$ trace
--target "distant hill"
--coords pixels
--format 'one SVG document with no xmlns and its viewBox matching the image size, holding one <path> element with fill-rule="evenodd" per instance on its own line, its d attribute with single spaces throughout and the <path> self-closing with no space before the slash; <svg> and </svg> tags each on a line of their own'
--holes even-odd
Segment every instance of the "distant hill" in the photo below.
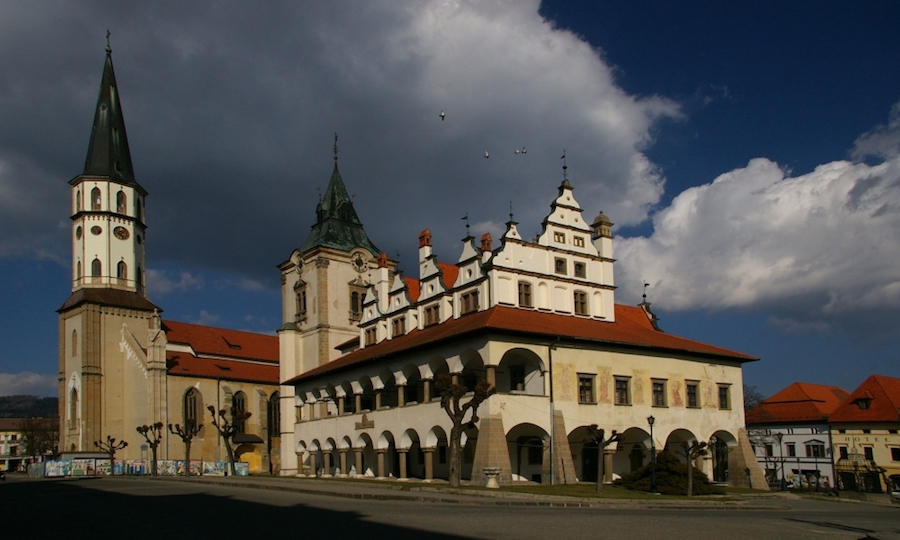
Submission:
<svg viewBox="0 0 900 540">
<path fill-rule="evenodd" d="M 42 398 L 36 396 L 16 395 L 14 396 L 0 396 L 0 418 L 26 418 L 34 416 L 38 417 L 49 418 L 58 416 L 58 397 L 46 397 Z"/>
</svg>

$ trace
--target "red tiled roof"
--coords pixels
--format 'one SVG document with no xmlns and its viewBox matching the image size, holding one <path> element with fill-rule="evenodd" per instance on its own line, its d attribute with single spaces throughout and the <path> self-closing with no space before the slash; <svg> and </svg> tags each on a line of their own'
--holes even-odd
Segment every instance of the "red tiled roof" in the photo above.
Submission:
<svg viewBox="0 0 900 540">
<path fill-rule="evenodd" d="M 199 355 L 212 355 L 279 363 L 279 346 L 277 336 L 205 326 L 200 325 L 166 320 L 162 323 L 168 342 L 188 345 Z"/>
<path fill-rule="evenodd" d="M 404 277 L 403 279 L 405 283 L 408 290 L 409 298 L 410 302 L 416 303 L 418 299 L 420 294 L 420 282 L 416 278 L 408 277 Z"/>
<path fill-rule="evenodd" d="M 438 266 L 442 273 L 444 286 L 448 289 L 452 289 L 454 287 L 459 271 L 459 267 L 453 264 L 438 262 Z"/>
<path fill-rule="evenodd" d="M 166 356 L 168 373 L 174 375 L 256 382 L 268 384 L 279 384 L 279 348 L 277 336 L 266 335 L 171 321 L 162 322 L 169 343 L 188 346 L 194 351 L 195 355 L 185 352 L 167 350 Z"/>
<path fill-rule="evenodd" d="M 900 422 L 900 379 L 879 375 L 873 375 L 868 378 L 841 403 L 830 416 L 830 422 Z M 861 409 L 858 404 L 859 399 L 867 399 L 871 400 L 867 409 Z"/>
<path fill-rule="evenodd" d="M 279 383 L 279 364 L 265 364 L 236 360 L 226 360 L 193 356 L 187 353 L 171 351 L 166 354 L 168 371 L 170 375 L 253 382 L 275 385 Z"/>
<path fill-rule="evenodd" d="M 827 421 L 829 416 L 849 394 L 846 390 L 837 386 L 830 386 L 797 382 L 764 400 L 756 407 L 747 412 L 746 421 L 748 425 L 757 424 L 799 422 L 812 422 Z"/>
<path fill-rule="evenodd" d="M 607 322 L 577 317 L 499 306 L 462 317 L 420 330 L 414 330 L 403 336 L 382 342 L 350 353 L 300 375 L 285 383 L 291 383 L 313 378 L 328 373 L 396 356 L 417 349 L 478 332 L 494 332 L 519 334 L 595 342 L 648 350 L 664 351 L 744 362 L 758 360 L 758 358 L 738 352 L 671 335 L 654 329 L 643 310 L 637 307 L 615 305 L 616 322 Z"/>
</svg>

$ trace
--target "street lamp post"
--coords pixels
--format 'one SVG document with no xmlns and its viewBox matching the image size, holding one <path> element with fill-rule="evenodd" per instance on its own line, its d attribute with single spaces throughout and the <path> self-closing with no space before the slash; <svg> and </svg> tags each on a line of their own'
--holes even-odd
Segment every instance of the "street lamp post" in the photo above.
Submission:
<svg viewBox="0 0 900 540">
<path fill-rule="evenodd" d="M 651 415 L 647 420 L 650 427 L 651 447 L 651 481 L 650 492 L 654 494 L 658 493 L 656 474 L 656 453 L 655 442 L 653 432 L 653 427 L 656 419 Z"/>
</svg>

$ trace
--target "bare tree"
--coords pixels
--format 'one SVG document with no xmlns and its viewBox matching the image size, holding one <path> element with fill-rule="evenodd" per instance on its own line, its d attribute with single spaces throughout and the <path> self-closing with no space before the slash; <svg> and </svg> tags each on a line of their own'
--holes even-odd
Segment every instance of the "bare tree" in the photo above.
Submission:
<svg viewBox="0 0 900 540">
<path fill-rule="evenodd" d="M 35 459 L 42 456 L 51 455 L 56 455 L 58 452 L 59 430 L 57 418 L 44 418 L 32 416 L 23 420 L 20 425 L 22 434 L 25 453 Z"/>
<path fill-rule="evenodd" d="M 110 455 L 110 475 L 114 475 L 115 459 L 114 459 L 116 451 L 123 449 L 128 446 L 128 443 L 124 440 L 117 442 L 115 438 L 107 435 L 106 441 L 95 441 L 94 445 Z"/>
<path fill-rule="evenodd" d="M 458 487 L 460 483 L 462 458 L 461 437 L 464 430 L 475 425 L 478 421 L 477 410 L 480 404 L 496 392 L 496 387 L 481 379 L 476 385 L 471 398 L 466 402 L 460 405 L 460 400 L 468 393 L 468 389 L 464 386 L 454 383 L 450 375 L 442 374 L 435 377 L 434 384 L 436 392 L 441 395 L 441 405 L 450 418 L 453 424 L 448 442 L 449 450 L 449 483 L 451 487 Z M 470 420 L 465 421 L 465 416 L 471 410 Z"/>
<path fill-rule="evenodd" d="M 168 426 L 170 433 L 178 435 L 185 445 L 185 476 L 190 477 L 190 453 L 192 440 L 199 432 L 203 425 L 202 423 L 195 425 L 193 420 L 187 418 L 183 427 L 179 424 L 170 424 Z"/>
<path fill-rule="evenodd" d="M 598 424 L 592 424 L 588 429 L 588 443 L 597 444 L 597 460 L 598 465 L 596 493 L 602 493 L 603 487 L 603 479 L 605 475 L 605 464 L 603 458 L 604 449 L 608 446 L 621 440 L 622 436 L 615 430 L 612 431 L 610 438 L 606 439 L 604 429 L 598 428 Z"/>
<path fill-rule="evenodd" d="M 212 418 L 212 424 L 218 431 L 222 439 L 227 452 L 230 474 L 235 476 L 235 465 L 234 450 L 231 445 L 231 441 L 244 421 L 250 417 L 252 413 L 239 411 L 233 407 L 231 408 L 230 421 L 226 418 L 226 410 L 222 409 L 218 411 L 218 417 L 214 407 L 211 405 L 207 407 L 211 414 Z"/>
<path fill-rule="evenodd" d="M 152 455 L 151 476 L 157 476 L 157 450 L 162 438 L 162 432 L 164 424 L 162 422 L 158 422 L 149 426 L 148 425 L 138 426 L 135 430 L 144 437 L 151 450 Z"/>
<path fill-rule="evenodd" d="M 694 468 L 693 463 L 696 458 L 707 454 L 708 442 L 699 442 L 695 441 L 691 443 L 684 441 L 681 444 L 687 463 L 687 497 L 692 497 L 693 485 L 693 476 Z"/>
<path fill-rule="evenodd" d="M 754 386 L 743 384 L 744 408 L 745 413 L 758 406 L 765 400 L 765 396 Z"/>
</svg>

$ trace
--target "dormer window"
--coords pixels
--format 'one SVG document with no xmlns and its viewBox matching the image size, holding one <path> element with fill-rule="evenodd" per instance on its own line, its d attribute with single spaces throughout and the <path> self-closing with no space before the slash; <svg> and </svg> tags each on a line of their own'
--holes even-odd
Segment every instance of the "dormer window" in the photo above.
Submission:
<svg viewBox="0 0 900 540">
<path fill-rule="evenodd" d="M 440 323 L 439 306 L 435 304 L 424 308 L 424 315 L 425 320 L 424 322 L 425 326 L 429 326 Z"/>
<path fill-rule="evenodd" d="M 478 301 L 478 291 L 471 291 L 473 292 L 466 293 L 461 296 L 462 305 L 461 306 L 461 314 L 467 314 L 479 310 Z"/>
<path fill-rule="evenodd" d="M 392 320 L 392 337 L 398 337 L 404 335 L 406 330 L 405 325 L 405 318 L 399 317 Z"/>
<path fill-rule="evenodd" d="M 365 346 L 374 345 L 377 341 L 377 328 L 373 326 L 365 330 Z"/>
<path fill-rule="evenodd" d="M 565 234 L 560 232 L 555 232 L 554 235 L 554 242 L 558 243 L 565 244 L 566 241 Z"/>
<path fill-rule="evenodd" d="M 859 409 L 864 410 L 866 410 L 870 408 L 871 402 L 872 400 L 868 398 L 862 398 L 855 401 Z"/>
<path fill-rule="evenodd" d="M 583 237 L 582 237 L 577 236 L 573 237 L 573 245 L 576 247 L 583 247 L 585 246 L 585 242 Z"/>
</svg>

